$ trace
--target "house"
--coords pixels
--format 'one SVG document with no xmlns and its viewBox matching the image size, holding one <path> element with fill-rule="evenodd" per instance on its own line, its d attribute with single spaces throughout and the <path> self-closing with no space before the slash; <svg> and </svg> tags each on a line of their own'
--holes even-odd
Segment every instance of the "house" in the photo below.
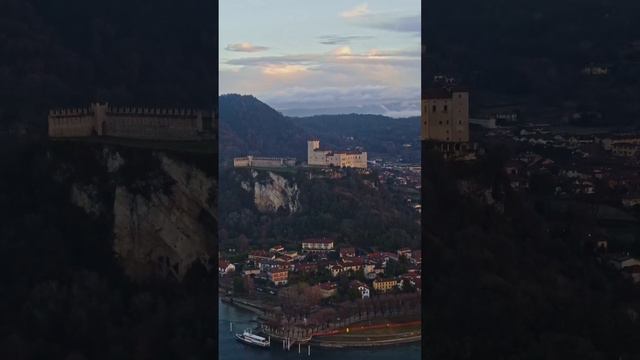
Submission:
<svg viewBox="0 0 640 360">
<path fill-rule="evenodd" d="M 374 265 L 373 272 L 373 273 L 377 275 L 378 274 L 384 274 L 384 268 L 383 266 L 378 264 L 379 265 Z"/>
<path fill-rule="evenodd" d="M 286 285 L 288 281 L 288 270 L 284 269 L 274 269 L 268 272 L 268 279 L 276 286 L 282 285 Z"/>
<path fill-rule="evenodd" d="M 408 259 L 410 259 L 412 255 L 412 250 L 409 248 L 405 248 L 407 247 L 397 250 L 397 253 L 398 257 L 404 256 Z"/>
<path fill-rule="evenodd" d="M 640 205 L 640 194 L 635 194 L 631 195 L 627 195 L 622 198 L 622 204 L 623 206 L 628 208 L 633 207 L 637 205 Z"/>
<path fill-rule="evenodd" d="M 334 248 L 334 239 L 326 238 L 312 238 L 306 239 L 302 241 L 302 252 L 323 252 L 332 251 Z"/>
<path fill-rule="evenodd" d="M 353 280 L 350 284 L 350 287 L 359 291 L 362 299 L 365 299 L 370 297 L 370 288 L 365 284 L 357 280 Z"/>
<path fill-rule="evenodd" d="M 422 257 L 421 250 L 413 250 L 412 253 L 411 262 L 417 265 L 420 265 L 421 263 Z"/>
<path fill-rule="evenodd" d="M 255 276 L 260 274 L 261 270 L 257 268 L 244 268 L 243 271 L 244 276 Z"/>
<path fill-rule="evenodd" d="M 623 270 L 623 276 L 630 279 L 635 283 L 636 283 L 640 282 L 640 265 L 633 265 L 631 266 L 625 267 Z"/>
<path fill-rule="evenodd" d="M 516 176 L 521 174 L 523 167 L 524 169 L 524 165 L 521 161 L 517 160 L 509 160 L 505 165 L 504 169 L 506 174 L 509 176 Z"/>
<path fill-rule="evenodd" d="M 340 256 L 341 258 L 350 257 L 355 257 L 355 248 L 351 247 L 345 247 L 340 249 Z"/>
<path fill-rule="evenodd" d="M 619 270 L 623 270 L 624 268 L 636 265 L 640 265 L 640 260 L 637 259 L 625 254 L 616 254 L 608 256 L 608 263 L 616 269 Z"/>
<path fill-rule="evenodd" d="M 281 253 L 285 251 L 285 248 L 281 245 L 277 245 L 269 249 L 269 253 Z"/>
<path fill-rule="evenodd" d="M 322 298 L 327 298 L 336 295 L 337 291 L 337 284 L 334 282 L 324 282 L 326 283 L 321 283 L 317 285 L 316 285 L 320 290 L 320 291 Z"/>
<path fill-rule="evenodd" d="M 332 265 L 327 268 L 331 271 L 332 277 L 337 277 L 343 270 L 343 266 L 336 264 L 337 265 Z"/>
<path fill-rule="evenodd" d="M 252 262 L 257 265 L 261 260 L 274 259 L 275 255 L 263 250 L 255 250 L 257 251 L 253 251 L 249 252 L 248 256 L 248 260 Z"/>
<path fill-rule="evenodd" d="M 282 263 L 277 261 L 273 259 L 266 259 L 258 262 L 258 266 L 261 271 L 266 272 L 270 271 L 270 270 L 282 267 L 283 265 Z"/>
<path fill-rule="evenodd" d="M 375 279 L 373 282 L 373 288 L 378 292 L 384 293 L 393 290 L 398 284 L 398 283 L 397 279 L 393 278 L 378 278 L 380 279 Z"/>
<path fill-rule="evenodd" d="M 314 263 L 298 263 L 294 264 L 294 271 L 302 273 L 315 272 L 318 270 L 318 264 Z"/>
<path fill-rule="evenodd" d="M 361 270 L 365 264 L 364 259 L 363 259 L 359 257 L 353 257 L 355 258 L 350 258 L 342 259 L 341 264 L 343 268 L 343 271 L 351 271 L 356 272 Z"/>
<path fill-rule="evenodd" d="M 220 276 L 224 276 L 230 272 L 235 271 L 235 265 L 226 260 L 221 260 L 220 259 L 218 269 L 219 267 L 219 272 Z"/>
</svg>

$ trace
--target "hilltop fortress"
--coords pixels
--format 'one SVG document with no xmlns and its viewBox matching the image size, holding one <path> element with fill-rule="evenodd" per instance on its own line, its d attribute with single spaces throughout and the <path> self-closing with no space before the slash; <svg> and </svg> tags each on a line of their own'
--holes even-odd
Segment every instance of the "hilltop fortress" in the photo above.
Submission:
<svg viewBox="0 0 640 360">
<path fill-rule="evenodd" d="M 310 167 L 327 167 L 331 166 L 344 168 L 346 167 L 367 169 L 367 153 L 362 151 L 337 151 L 321 149 L 319 140 L 313 139 L 308 141 L 308 154 L 307 165 Z M 237 157 L 233 159 L 234 168 L 292 168 L 296 166 L 296 159 L 288 157 L 261 157 L 249 155 L 244 157 Z"/>
<path fill-rule="evenodd" d="M 191 109 L 167 109 L 132 107 L 114 107 L 104 103 L 93 103 L 87 108 L 65 109 L 50 110 L 48 117 L 48 136 L 54 138 L 101 136 L 157 140 L 174 140 L 183 141 L 213 139 L 215 134 L 215 113 Z"/>
<path fill-rule="evenodd" d="M 320 141 L 317 139 L 312 139 L 307 141 L 308 147 L 308 158 L 307 162 L 309 166 L 319 166 L 324 167 L 329 166 L 359 168 L 367 168 L 367 153 L 362 151 L 336 151 L 320 148 Z"/>
</svg>

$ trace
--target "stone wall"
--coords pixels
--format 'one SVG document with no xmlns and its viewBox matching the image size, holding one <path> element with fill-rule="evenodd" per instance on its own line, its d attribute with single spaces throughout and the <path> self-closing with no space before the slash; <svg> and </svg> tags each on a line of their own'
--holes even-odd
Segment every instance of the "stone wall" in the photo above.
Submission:
<svg viewBox="0 0 640 360">
<path fill-rule="evenodd" d="M 112 107 L 105 103 L 93 103 L 89 108 L 50 110 L 48 120 L 50 137 L 68 137 L 107 136 L 127 138 L 162 140 L 200 140 L 214 136 L 215 116 L 210 112 L 201 111 L 190 109 L 164 109 L 131 107 Z"/>
</svg>

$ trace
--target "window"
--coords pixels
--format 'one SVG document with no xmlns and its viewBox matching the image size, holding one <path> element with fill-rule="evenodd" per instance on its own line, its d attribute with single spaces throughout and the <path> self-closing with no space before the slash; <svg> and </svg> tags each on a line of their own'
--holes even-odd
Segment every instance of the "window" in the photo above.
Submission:
<svg viewBox="0 0 640 360">
<path fill-rule="evenodd" d="M 448 110 L 448 106 L 446 105 L 444 105 L 444 112 L 446 113 Z"/>
<path fill-rule="evenodd" d="M 432 112 L 436 112 L 436 105 L 433 105 L 432 108 Z"/>
<path fill-rule="evenodd" d="M 442 125 L 443 124 L 442 121 L 439 121 L 439 125 Z"/>
</svg>

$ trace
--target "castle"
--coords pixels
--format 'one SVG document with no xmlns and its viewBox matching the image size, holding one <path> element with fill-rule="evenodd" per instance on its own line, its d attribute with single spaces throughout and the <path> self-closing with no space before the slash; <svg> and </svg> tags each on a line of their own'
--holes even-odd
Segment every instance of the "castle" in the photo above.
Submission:
<svg viewBox="0 0 640 360">
<path fill-rule="evenodd" d="M 74 137 L 105 136 L 127 138 L 159 140 L 199 140 L 212 139 L 215 134 L 215 113 L 211 112 L 188 109 L 167 109 L 132 107 L 114 107 L 104 103 L 92 103 L 88 108 L 64 109 L 50 110 L 48 117 L 48 129 L 49 137 L 55 138 Z"/>
<path fill-rule="evenodd" d="M 296 162 L 295 158 L 266 157 L 257 157 L 250 155 L 244 157 L 238 157 L 234 158 L 234 168 L 279 168 L 294 167 Z"/>
<path fill-rule="evenodd" d="M 431 140 L 448 143 L 463 143 L 469 141 L 469 95 L 467 91 L 452 89 L 433 89 L 424 91 L 422 102 L 422 117 L 421 140 Z"/>
<path fill-rule="evenodd" d="M 320 149 L 320 141 L 316 139 L 307 140 L 308 148 L 308 160 L 307 162 L 309 166 L 331 166 L 340 167 L 363 168 L 367 168 L 367 153 L 362 151 L 336 151 Z"/>
</svg>

